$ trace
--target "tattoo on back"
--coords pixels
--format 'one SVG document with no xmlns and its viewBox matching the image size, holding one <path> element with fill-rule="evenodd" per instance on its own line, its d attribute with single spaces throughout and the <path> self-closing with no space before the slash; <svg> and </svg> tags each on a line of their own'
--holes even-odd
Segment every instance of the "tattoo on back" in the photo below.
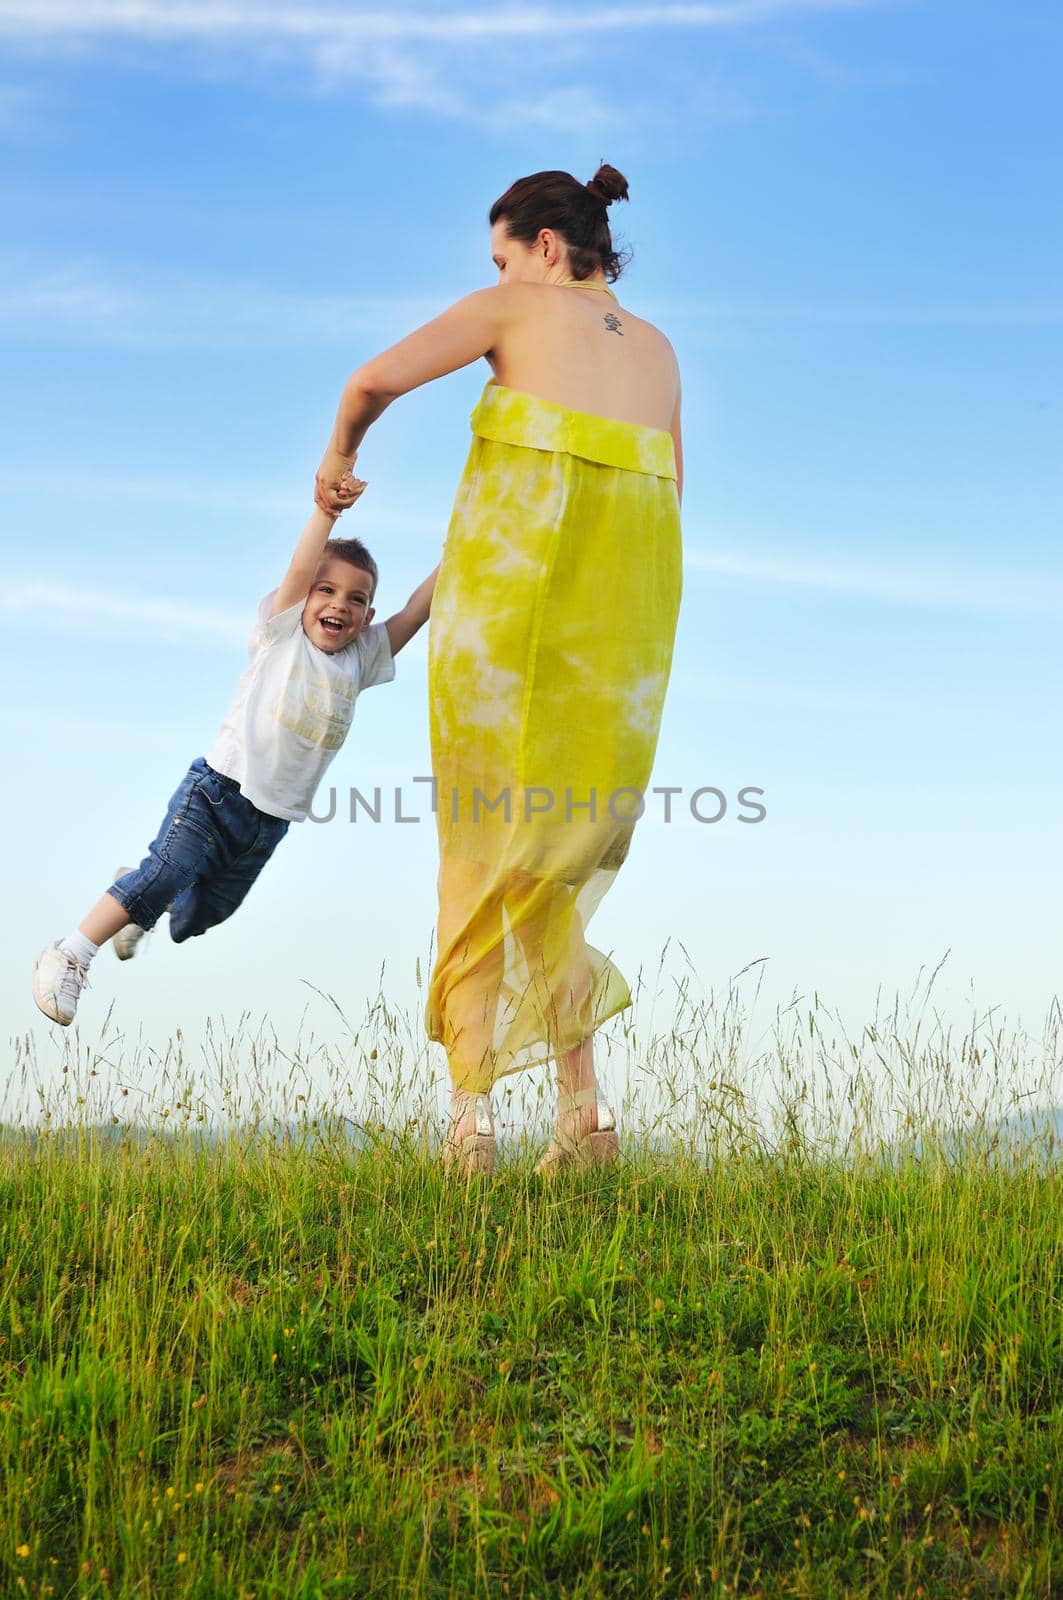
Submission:
<svg viewBox="0 0 1063 1600">
<path fill-rule="evenodd" d="M 619 318 L 615 313 L 608 312 L 603 315 L 603 320 L 608 331 L 614 332 L 623 337 L 623 332 L 622 325 Z"/>
</svg>

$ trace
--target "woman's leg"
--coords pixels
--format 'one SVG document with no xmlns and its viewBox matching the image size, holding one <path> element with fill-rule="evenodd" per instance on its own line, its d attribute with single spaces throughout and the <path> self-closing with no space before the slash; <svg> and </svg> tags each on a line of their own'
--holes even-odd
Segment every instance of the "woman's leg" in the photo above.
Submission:
<svg viewBox="0 0 1063 1600">
<path fill-rule="evenodd" d="M 586 1037 L 558 1054 L 559 1130 L 577 1139 L 597 1130 L 596 1106 L 565 1107 L 566 1097 L 596 1084 L 588 1003 L 595 985 L 574 892 L 570 885 L 520 872 L 511 875 L 504 893 L 504 913 L 519 943 L 527 974 L 527 991 L 521 996 L 503 992 L 506 963 L 503 905 L 493 874 L 479 864 L 450 859 L 440 865 L 439 959 L 433 978 L 430 1007 L 439 1023 L 433 1034 L 447 1047 L 452 1085 L 452 1117 L 458 1118 L 457 1136 L 475 1129 L 471 1095 L 489 1091 L 493 1078 L 493 1054 L 500 1039 L 535 1038 L 571 1039 L 576 1025 L 586 1027 Z"/>
<path fill-rule="evenodd" d="M 536 1000 L 543 1017 L 542 1034 L 557 1039 L 572 1038 L 574 1024 L 582 1019 L 589 1032 L 576 1044 L 557 1053 L 558 1123 L 560 1130 L 576 1138 L 597 1130 L 596 1108 L 593 1104 L 574 1111 L 565 1107 L 564 1101 L 581 1090 L 597 1087 L 593 1056 L 593 1040 L 587 1008 L 594 984 L 574 890 L 569 885 L 518 874 L 513 894 L 524 902 L 514 919 Z"/>
<path fill-rule="evenodd" d="M 572 1139 L 580 1139 L 597 1130 L 597 1103 L 586 1104 L 574 1109 L 565 1102 L 581 1090 L 598 1087 L 593 1060 L 593 1038 L 589 1036 L 558 1058 L 557 1075 L 558 1093 L 557 1132 Z"/>
<path fill-rule="evenodd" d="M 505 956 L 502 934 L 502 907 L 497 895 L 488 887 L 489 871 L 480 863 L 444 858 L 440 866 L 438 944 L 440 953 L 432 979 L 429 1009 L 435 1023 L 430 1035 L 441 1040 L 447 1050 L 451 1087 L 451 1138 L 457 1141 L 475 1130 L 474 1094 L 489 1092 L 493 1079 L 493 1059 L 496 1027 Z"/>
</svg>

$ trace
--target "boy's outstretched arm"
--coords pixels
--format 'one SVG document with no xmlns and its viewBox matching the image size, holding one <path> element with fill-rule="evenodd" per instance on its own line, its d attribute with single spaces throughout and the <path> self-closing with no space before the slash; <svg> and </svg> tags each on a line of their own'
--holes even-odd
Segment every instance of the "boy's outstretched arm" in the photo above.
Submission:
<svg viewBox="0 0 1063 1600">
<path fill-rule="evenodd" d="M 384 626 L 387 631 L 391 650 L 393 655 L 403 648 L 428 619 L 433 594 L 439 569 L 438 565 L 414 591 L 402 609 L 386 619 Z"/>
<path fill-rule="evenodd" d="M 270 615 L 276 616 L 308 596 L 326 543 L 333 531 L 338 514 L 329 514 L 316 507 L 306 524 L 293 553 L 289 567 L 277 591 Z M 355 479 L 356 500 L 366 486 L 364 482 Z"/>
</svg>

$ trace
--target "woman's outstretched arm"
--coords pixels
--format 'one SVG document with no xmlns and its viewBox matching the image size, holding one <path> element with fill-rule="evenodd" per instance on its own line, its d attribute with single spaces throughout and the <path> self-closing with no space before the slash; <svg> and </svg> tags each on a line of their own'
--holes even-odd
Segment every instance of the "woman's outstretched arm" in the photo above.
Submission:
<svg viewBox="0 0 1063 1600">
<path fill-rule="evenodd" d="M 492 352 L 509 317 L 521 286 L 499 285 L 471 293 L 440 315 L 355 371 L 343 389 L 332 438 L 318 471 L 315 498 L 322 510 L 333 512 L 346 506 L 349 500 L 335 490 L 342 476 L 352 465 L 366 431 L 395 398 Z"/>
</svg>

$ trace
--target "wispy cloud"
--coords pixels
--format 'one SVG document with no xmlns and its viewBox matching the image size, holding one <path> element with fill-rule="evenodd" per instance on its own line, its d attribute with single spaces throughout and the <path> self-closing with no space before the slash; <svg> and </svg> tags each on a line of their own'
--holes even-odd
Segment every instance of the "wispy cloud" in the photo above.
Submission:
<svg viewBox="0 0 1063 1600">
<path fill-rule="evenodd" d="M 1063 298 L 1032 298 L 1024 301 L 966 302 L 961 298 L 939 301 L 881 303 L 848 301 L 841 297 L 809 302 L 765 299 L 722 299 L 709 297 L 694 301 L 657 301 L 646 313 L 663 321 L 695 321 L 702 326 L 783 325 L 957 327 L 1047 326 L 1063 324 Z"/>
<path fill-rule="evenodd" d="M 160 346 L 206 342 L 213 347 L 296 343 L 334 344 L 340 334 L 348 341 L 361 335 L 373 343 L 402 335 L 439 312 L 447 302 L 445 296 L 304 294 L 238 280 L 217 281 L 175 274 L 156 276 L 119 272 L 91 258 L 56 265 L 9 253 L 0 256 L 0 325 L 39 337 L 66 337 L 73 333 L 117 345 Z"/>
<path fill-rule="evenodd" d="M 326 86 L 343 92 L 353 77 L 367 85 L 374 104 L 387 111 L 414 111 L 472 124 L 494 133 L 513 128 L 578 126 L 586 137 L 605 133 L 626 123 L 629 107 L 602 94 L 596 86 L 581 80 L 554 87 L 537 81 L 534 91 L 515 96 L 499 93 L 499 86 L 510 81 L 509 58 L 529 47 L 505 38 L 481 41 L 481 47 L 489 47 L 489 61 L 466 57 L 459 66 L 450 59 L 455 52 L 445 44 L 430 52 L 421 47 L 409 48 L 405 41 L 360 43 L 356 51 L 349 40 L 332 40 L 314 50 L 319 75 Z M 482 81 L 485 67 L 493 80 L 486 90 Z M 535 62 L 525 59 L 520 65 L 526 71 L 534 68 Z"/>
<path fill-rule="evenodd" d="M 0 707 L 0 726 L 22 737 L 26 754 L 22 763 L 23 776 L 37 762 L 54 770 L 55 752 L 60 741 L 64 747 L 82 741 L 108 748 L 129 751 L 131 731 L 129 719 L 103 719 L 60 710 L 53 701 L 37 706 Z M 174 749 L 174 732 L 166 722 L 143 719 L 136 724 L 136 748 Z M 47 742 L 40 739 L 43 727 L 49 732 Z"/>
<path fill-rule="evenodd" d="M 925 609 L 1012 615 L 1057 616 L 1063 613 L 1063 579 L 1056 574 L 1034 575 L 1010 572 L 947 573 L 930 567 L 877 569 L 851 567 L 803 558 L 757 558 L 688 547 L 685 553 L 686 568 L 756 586 L 794 586 L 824 595 L 857 596 L 871 601 Z M 246 606 L 219 607 L 186 600 L 165 600 L 128 588 L 58 586 L 11 573 L 0 580 L 0 613 L 12 626 L 35 625 L 43 615 L 66 632 L 98 639 L 128 638 L 182 643 L 191 646 L 240 648 L 247 642 L 252 618 Z M 875 706 L 885 710 L 892 702 L 843 687 L 759 684 L 732 676 L 677 671 L 677 683 L 690 694 L 737 703 L 789 705 L 811 709 L 839 709 Z"/>
<path fill-rule="evenodd" d="M 47 583 L 31 578 L 0 573 L 0 615 L 11 629 L 23 626 L 38 630 L 43 622 L 65 634 L 102 641 L 145 641 L 177 644 L 187 648 L 242 650 L 247 643 L 254 623 L 256 602 L 239 601 L 230 607 L 205 604 L 189 599 L 164 600 L 130 587 L 85 587 Z M 422 638 L 417 648 L 408 647 L 406 661 L 427 660 L 427 639 Z M 398 583 L 391 579 L 388 586 L 393 600 L 400 597 Z M 382 620 L 392 607 L 385 606 L 376 620 Z M 410 583 L 424 575 L 420 565 Z"/>
<path fill-rule="evenodd" d="M 467 284 L 440 284 L 436 295 L 334 295 L 288 291 L 258 282 L 136 272 L 91 258 L 56 264 L 9 252 L 0 255 L 0 325 L 35 339 L 80 337 L 96 342 L 141 348 L 208 343 L 213 347 L 333 345 L 340 331 L 350 346 L 363 338 L 376 348 L 430 319 L 469 288 Z M 778 325 L 1036 327 L 1063 324 L 1063 301 L 905 304 L 704 299 L 696 302 L 653 301 L 651 296 L 639 309 L 666 327 L 693 320 L 701 327 Z"/>
<path fill-rule="evenodd" d="M 35 626 L 46 616 L 49 626 L 60 626 L 65 632 L 105 639 L 161 639 L 238 646 L 246 641 L 251 630 L 246 612 L 239 608 L 226 609 L 176 601 L 163 601 L 151 596 L 106 589 L 70 587 L 15 578 L 0 583 L 0 615 Z"/>
<path fill-rule="evenodd" d="M 671 678 L 671 687 L 686 697 L 721 703 L 795 709 L 868 712 L 873 711 L 884 712 L 911 705 L 909 701 L 863 691 L 838 688 L 824 688 L 793 683 L 782 684 L 753 678 L 739 678 L 731 675 L 702 673 L 678 667 Z"/>
<path fill-rule="evenodd" d="M 416 10 L 412 9 L 348 10 L 280 4 L 165 4 L 160 0 L 0 0 L 0 32 L 15 38 L 67 36 L 76 39 L 122 37 L 165 43 L 183 40 L 235 41 L 281 39 L 295 44 L 334 46 L 339 39 L 355 43 L 435 40 L 462 44 L 501 39 L 523 39 L 639 31 L 733 29 L 754 26 L 782 16 L 867 9 L 874 0 L 733 0 L 729 3 L 651 4 L 564 8 L 520 5 L 505 8 Z"/>
<path fill-rule="evenodd" d="M 626 74 L 622 94 L 602 93 L 601 46 L 643 34 L 662 39 L 700 33 L 733 34 L 795 17 L 862 11 L 888 0 L 722 0 L 718 3 L 599 5 L 587 8 L 520 4 L 495 7 L 401 6 L 358 10 L 284 3 L 193 3 L 172 4 L 159 0 L 0 0 L 0 37 L 28 51 L 83 50 L 133 44 L 148 51 L 209 48 L 212 73 L 223 56 L 287 64 L 295 53 L 310 62 L 326 86 L 361 84 L 373 102 L 384 109 L 411 110 L 498 130 L 540 122 L 552 129 L 573 119 L 585 136 L 654 119 L 652 104 L 637 105 Z M 749 117 L 752 109 L 732 82 L 724 90 L 703 82 L 687 109 L 694 115 L 727 121 Z M 566 45 L 578 64 L 594 44 L 593 71 L 582 71 L 569 60 L 563 81 L 558 81 L 558 50 Z M 519 69 L 520 101 L 499 91 L 513 77 L 509 67 Z M 668 108 L 673 120 L 681 108 L 674 94 Z"/>
<path fill-rule="evenodd" d="M 1058 616 L 1063 610 L 1063 576 L 1055 572 L 1031 574 L 1012 571 L 962 571 L 932 566 L 871 568 L 801 557 L 754 556 L 694 547 L 687 547 L 684 557 L 686 568 L 749 584 L 797 587 L 825 594 L 854 595 L 881 602 L 919 608 L 1020 615 Z"/>
<path fill-rule="evenodd" d="M 76 500 L 82 507 L 89 503 L 152 506 L 166 505 L 182 511 L 238 517 L 248 516 L 286 518 L 291 522 L 292 541 L 312 507 L 311 482 L 298 486 L 257 481 L 252 487 L 196 478 L 192 473 L 183 478 L 76 472 Z M 395 535 L 442 537 L 440 514 L 392 500 L 386 505 L 375 504 L 370 491 L 359 504 L 359 520 L 372 528 L 373 536 L 382 531 Z M 21 496 L 40 497 L 42 476 L 50 459 L 42 443 L 41 463 L 37 470 L 0 468 L 0 496 Z M 449 480 L 442 491 L 449 497 L 453 492 Z"/>
</svg>

